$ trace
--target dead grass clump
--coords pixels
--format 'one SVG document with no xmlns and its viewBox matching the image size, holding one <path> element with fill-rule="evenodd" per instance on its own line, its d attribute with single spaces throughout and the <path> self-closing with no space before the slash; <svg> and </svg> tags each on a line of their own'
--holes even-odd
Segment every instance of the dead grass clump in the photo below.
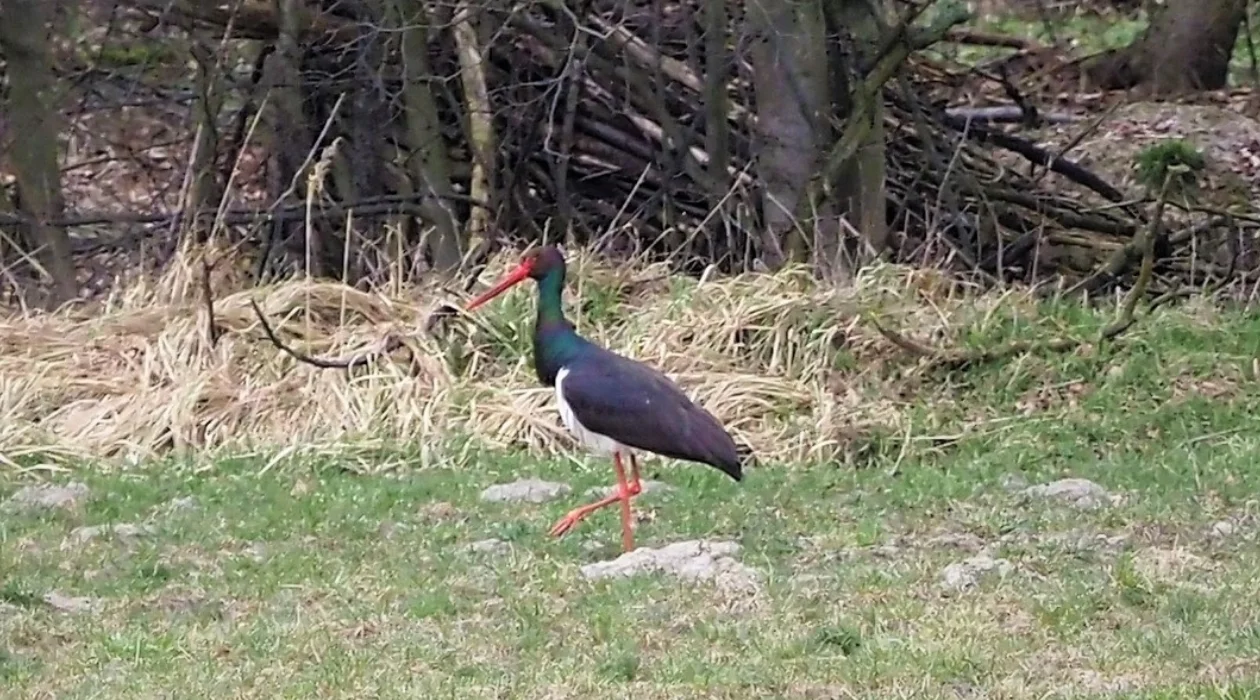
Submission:
<svg viewBox="0 0 1260 700">
<path fill-rule="evenodd" d="M 0 460 L 10 462 L 119 459 L 133 461 L 168 455 L 333 447 L 363 441 L 417 443 L 428 450 L 455 436 L 475 435 L 494 446 L 516 445 L 547 453 L 570 448 L 547 389 L 538 386 L 528 355 L 533 290 L 518 291 L 471 317 L 453 318 L 429 336 L 421 331 L 431 310 L 452 300 L 435 286 L 411 286 L 392 298 L 334 284 L 302 280 L 250 289 L 238 274 L 213 277 L 218 343 L 211 344 L 199 281 L 200 253 L 188 252 L 159 279 L 141 280 L 97 309 L 51 315 L 11 314 L 0 321 Z M 910 326 L 922 337 L 978 310 L 921 273 L 891 266 L 874 267 L 849 290 L 821 287 L 802 270 L 709 280 L 666 279 L 660 267 L 607 267 L 586 254 L 572 255 L 568 307 L 581 332 L 613 349 L 661 367 L 768 461 L 833 458 L 863 425 L 901 431 L 900 407 L 881 396 L 877 371 L 891 352 L 886 340 L 859 321 L 861 314 L 878 310 Z M 350 373 L 301 365 L 271 345 L 249 306 L 254 298 L 285 342 L 313 355 L 345 355 L 376 344 L 387 335 L 406 337 L 406 349 Z M 579 316 L 577 300 L 596 292 L 618 300 L 614 312 Z M 489 267 L 487 278 L 503 273 L 512 260 L 504 257 Z"/>
</svg>

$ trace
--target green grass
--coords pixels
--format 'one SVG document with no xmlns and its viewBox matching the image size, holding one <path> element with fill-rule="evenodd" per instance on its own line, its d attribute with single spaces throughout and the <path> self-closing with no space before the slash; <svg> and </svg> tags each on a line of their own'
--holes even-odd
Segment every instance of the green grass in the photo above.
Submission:
<svg viewBox="0 0 1260 700">
<path fill-rule="evenodd" d="M 444 467 L 357 474 L 332 457 L 282 462 L 264 471 L 265 458 L 147 465 L 121 472 L 86 466 L 69 476 L 89 484 L 93 496 L 79 509 L 0 518 L 0 697 L 421 697 L 425 698 L 996 697 L 1244 698 L 1259 693 L 1260 551 L 1255 546 L 1255 495 L 1260 486 L 1260 396 L 1251 362 L 1260 354 L 1260 318 L 1199 308 L 1149 318 L 1122 344 L 1089 355 L 1029 356 L 962 374 L 930 378 L 935 396 L 949 382 L 948 399 L 921 405 L 909 394 L 919 433 L 884 437 L 859 470 L 831 464 L 765 464 L 739 485 L 704 467 L 647 461 L 644 475 L 670 482 L 677 490 L 643 496 L 638 541 L 649 547 L 689 538 L 734 539 L 745 547 L 739 559 L 764 573 L 764 591 L 754 600 L 734 600 L 715 587 L 659 577 L 588 583 L 578 566 L 618 555 L 616 512 L 598 513 L 563 540 L 547 538 L 549 524 L 611 478 L 610 466 L 590 458 L 548 460 L 473 450 Z M 1091 334 L 1110 317 L 1047 303 L 1036 321 L 994 318 L 963 339 L 976 346 L 1033 334 Z M 1066 476 L 1094 479 L 1123 500 L 1093 512 L 1025 500 L 1002 485 L 1015 477 L 1033 484 Z M 483 487 L 525 476 L 568 481 L 574 493 L 542 505 L 487 504 L 477 498 Z M 967 542 L 982 544 L 1016 569 L 961 593 L 941 589 L 941 569 L 974 554 Z M 66 539 L 75 526 L 109 523 L 149 523 L 156 533 L 130 541 L 105 536 L 74 547 Z M 42 602 L 50 590 L 96 601 L 95 611 L 61 612 Z M 492 536 L 510 542 L 508 553 L 473 553 L 466 545 Z M 11 472 L 0 479 L 0 499 L 30 481 Z M 1235 524 L 1233 535 L 1213 536 L 1211 526 L 1225 519 Z"/>
</svg>

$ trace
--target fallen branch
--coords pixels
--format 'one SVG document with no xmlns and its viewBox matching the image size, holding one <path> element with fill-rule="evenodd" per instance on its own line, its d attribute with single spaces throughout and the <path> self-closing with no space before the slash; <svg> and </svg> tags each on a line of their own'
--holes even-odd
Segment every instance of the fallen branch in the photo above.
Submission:
<svg viewBox="0 0 1260 700">
<path fill-rule="evenodd" d="M 1089 344 L 1086 340 L 1071 338 L 1055 338 L 1048 341 L 1014 341 L 994 349 L 948 351 L 936 349 L 907 337 L 896 331 L 884 327 L 873 317 L 869 322 L 886 340 L 909 354 L 929 360 L 927 365 L 955 370 L 959 370 L 997 361 L 1032 352 L 1064 353 L 1074 351 Z M 1116 339 L 1136 323 L 1136 308 L 1138 300 L 1146 295 L 1152 278 L 1155 259 L 1155 242 L 1161 234 L 1164 208 L 1166 204 L 1169 176 L 1165 178 L 1148 227 L 1140 232 L 1133 243 L 1143 251 L 1142 264 L 1137 279 L 1128 294 L 1117 318 L 1101 330 L 1092 344 L 1098 345 Z"/>
<path fill-rule="evenodd" d="M 289 346 L 282 341 L 271 327 L 257 303 L 251 298 L 250 303 L 268 338 L 274 346 L 300 362 L 324 369 L 343 369 L 348 370 L 366 365 L 378 357 L 391 353 L 405 346 L 403 340 L 394 334 L 390 334 L 381 339 L 375 346 L 363 352 L 346 357 L 327 359 L 308 355 Z"/>
</svg>

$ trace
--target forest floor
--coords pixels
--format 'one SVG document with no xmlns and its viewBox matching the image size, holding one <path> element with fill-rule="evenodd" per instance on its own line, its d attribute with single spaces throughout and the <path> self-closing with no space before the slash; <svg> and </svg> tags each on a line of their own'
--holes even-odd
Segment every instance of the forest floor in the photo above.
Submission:
<svg viewBox="0 0 1260 700">
<path fill-rule="evenodd" d="M 1155 312 L 1115 346 L 1065 354 L 1035 353 L 899 390 L 905 434 L 868 435 L 849 459 L 767 459 L 738 484 L 706 467 L 648 460 L 644 476 L 669 485 L 639 497 L 638 545 L 649 550 L 692 540 L 710 542 L 719 569 L 713 577 L 687 578 L 665 571 L 595 581 L 584 566 L 620 555 L 616 509 L 596 515 L 559 541 L 546 535 L 552 522 L 612 479 L 610 465 L 561 448 L 548 457 L 468 442 L 435 458 L 422 442 L 388 451 L 374 444 L 353 459 L 332 452 L 150 459 L 128 468 L 87 460 L 0 469 L 0 695 L 7 697 L 561 697 L 1020 698 L 1060 697 L 1241 698 L 1260 692 L 1260 511 L 1260 386 L 1257 382 L 1260 324 L 1253 314 L 1193 305 Z M 1044 302 L 1035 325 L 1071 336 L 1091 336 L 1113 313 Z M 484 489 L 529 477 L 568 485 L 535 503 L 483 499 Z M 991 345 L 1033 333 L 996 306 L 987 325 L 958 331 L 968 344 Z M 1068 478 L 1091 481 L 1061 483 L 1058 497 L 1037 486 Z"/>
</svg>

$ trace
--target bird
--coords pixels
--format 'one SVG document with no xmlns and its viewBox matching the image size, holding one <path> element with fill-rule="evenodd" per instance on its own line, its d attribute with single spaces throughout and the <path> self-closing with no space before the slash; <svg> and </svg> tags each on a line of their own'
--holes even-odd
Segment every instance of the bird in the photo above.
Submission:
<svg viewBox="0 0 1260 700">
<path fill-rule="evenodd" d="M 579 445 L 595 455 L 612 458 L 617 482 L 616 493 L 570 511 L 551 528 L 549 534 L 559 538 L 592 513 L 614 503 L 620 503 L 623 551 L 634 551 L 631 499 L 643 492 L 636 452 L 649 452 L 659 456 L 713 466 L 737 482 L 743 481 L 743 468 L 752 450 L 737 443 L 715 416 L 691 400 L 678 385 L 655 368 L 595 344 L 578 334 L 564 314 L 562 295 L 567 274 L 564 251 L 554 244 L 527 250 L 517 265 L 499 282 L 467 304 L 466 311 L 471 312 L 525 280 L 534 279 L 537 290 L 537 308 L 532 343 L 534 371 L 542 385 L 553 388 L 562 423 Z"/>
</svg>

